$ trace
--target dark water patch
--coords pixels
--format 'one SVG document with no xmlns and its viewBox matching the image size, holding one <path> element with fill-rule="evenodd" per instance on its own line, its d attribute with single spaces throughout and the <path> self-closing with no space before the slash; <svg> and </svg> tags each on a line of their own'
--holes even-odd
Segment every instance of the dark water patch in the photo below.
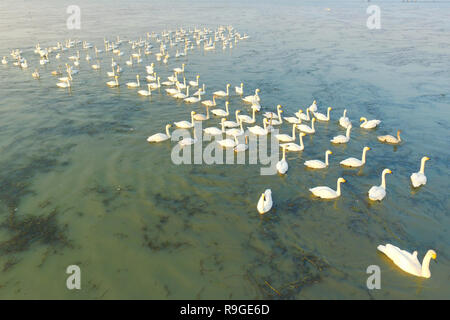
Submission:
<svg viewBox="0 0 450 320">
<path fill-rule="evenodd" d="M 15 265 L 21 260 L 15 257 L 10 257 L 5 263 L 3 267 L 2 272 L 5 272 L 12 268 Z"/>
<path fill-rule="evenodd" d="M 33 243 L 38 243 L 56 248 L 60 248 L 70 246 L 70 243 L 65 234 L 68 225 L 60 226 L 56 220 L 57 210 L 53 210 L 49 215 L 40 215 L 38 216 L 30 215 L 19 217 L 16 215 L 11 215 L 10 218 L 0 225 L 0 228 L 6 229 L 12 236 L 10 239 L 0 242 L 0 252 L 4 254 L 10 254 L 28 250 Z"/>
</svg>

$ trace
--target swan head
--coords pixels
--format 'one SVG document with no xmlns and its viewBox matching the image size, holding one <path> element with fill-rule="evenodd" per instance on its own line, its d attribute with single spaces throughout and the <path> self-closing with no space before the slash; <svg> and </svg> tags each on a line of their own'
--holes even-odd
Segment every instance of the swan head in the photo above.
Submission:
<svg viewBox="0 0 450 320">
<path fill-rule="evenodd" d="M 430 158 L 426 156 L 425 155 L 422 159 L 422 161 L 426 161 L 430 160 Z"/>
<path fill-rule="evenodd" d="M 227 84 L 226 87 L 228 88 L 232 85 L 229 84 Z"/>
<path fill-rule="evenodd" d="M 191 116 L 195 115 L 197 113 L 195 111 L 191 111 Z"/>
<path fill-rule="evenodd" d="M 363 151 L 367 151 L 372 149 L 371 148 L 366 146 L 366 147 L 363 148 Z"/>
<path fill-rule="evenodd" d="M 328 109 L 326 110 L 331 111 L 332 109 L 332 107 L 328 107 Z"/>
<path fill-rule="evenodd" d="M 315 101 L 314 99 L 313 104 L 316 104 L 316 100 Z"/>
<path fill-rule="evenodd" d="M 337 182 L 340 183 L 345 183 L 346 181 L 344 178 L 340 177 Z"/>
<path fill-rule="evenodd" d="M 283 107 L 281 105 L 277 105 L 277 110 L 281 109 Z"/>
<path fill-rule="evenodd" d="M 329 150 L 328 151 L 327 149 L 326 154 L 329 155 L 333 154 L 333 152 Z"/>
<path fill-rule="evenodd" d="M 226 101 L 225 104 L 227 107 L 229 105 L 229 101 Z"/>
<path fill-rule="evenodd" d="M 428 249 L 427 255 L 431 255 L 431 258 L 435 260 L 437 257 L 437 255 L 435 251 L 431 249 L 429 251 Z"/>
<path fill-rule="evenodd" d="M 301 137 L 306 136 L 306 133 L 302 132 L 300 134 Z"/>
<path fill-rule="evenodd" d="M 167 130 L 169 128 L 173 126 L 171 124 L 167 124 L 166 127 Z"/>
<path fill-rule="evenodd" d="M 241 111 L 242 110 L 236 110 L 235 114 L 238 115 Z"/>
<path fill-rule="evenodd" d="M 382 173 L 383 175 L 388 174 L 392 174 L 392 171 L 391 170 L 386 168 L 387 169 L 384 169 Z"/>
<path fill-rule="evenodd" d="M 317 118 L 313 118 L 311 121 L 313 122 L 311 123 L 315 123 L 316 119 Z M 350 127 L 350 126 L 349 125 L 349 127 Z"/>
<path fill-rule="evenodd" d="M 360 120 L 360 122 L 365 121 L 366 121 L 368 120 L 364 117 L 361 117 Z"/>
<path fill-rule="evenodd" d="M 260 92 L 260 89 L 256 89 L 255 92 L 256 94 Z"/>
</svg>

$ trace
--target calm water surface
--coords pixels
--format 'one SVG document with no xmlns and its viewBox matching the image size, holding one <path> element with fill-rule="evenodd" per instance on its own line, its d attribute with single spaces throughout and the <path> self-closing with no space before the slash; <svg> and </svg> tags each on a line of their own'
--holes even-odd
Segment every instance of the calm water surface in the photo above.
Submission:
<svg viewBox="0 0 450 320">
<path fill-rule="evenodd" d="M 114 299 L 147 298 L 165 299 L 194 298 L 295 299 L 340 298 L 415 299 L 446 298 L 450 297 L 449 212 L 450 204 L 448 198 L 450 94 L 450 4 L 443 2 L 396 3 L 380 2 L 382 30 L 367 30 L 367 2 L 285 2 L 274 5 L 267 2 L 200 2 L 176 1 L 165 4 L 153 1 L 80 1 L 82 30 L 66 30 L 66 8 L 72 1 L 4 1 L 0 3 L 0 56 L 9 55 L 10 49 L 21 48 L 31 67 L 26 70 L 0 65 L 0 298 Z M 317 100 L 322 113 L 328 105 L 333 107 L 331 123 L 317 125 L 317 134 L 305 139 L 305 152 L 288 155 L 289 169 L 288 176 L 261 176 L 256 165 L 174 165 L 170 159 L 172 144 L 147 145 L 145 139 L 171 122 L 188 119 L 191 109 L 204 113 L 204 107 L 184 105 L 156 92 L 150 99 L 138 97 L 134 89 L 108 89 L 105 84 L 110 63 L 109 53 L 101 56 L 102 71 L 95 72 L 82 60 L 70 94 L 57 88 L 50 72 L 58 67 L 55 60 L 40 69 L 42 80 L 32 80 L 31 74 L 37 61 L 33 45 L 51 46 L 70 37 L 102 45 L 104 38 L 136 39 L 148 32 L 199 26 L 214 27 L 231 24 L 240 32 L 252 36 L 231 49 L 206 52 L 195 48 L 184 59 L 175 59 L 173 51 L 168 65 L 156 63 L 156 71 L 166 78 L 173 68 L 186 61 L 188 81 L 198 73 L 210 93 L 244 81 L 246 95 L 260 87 L 263 111 L 272 110 L 281 103 L 287 116 Z M 375 250 L 378 243 L 390 242 L 410 251 L 418 250 L 420 260 L 430 247 L 436 250 L 439 263 L 431 262 L 431 279 L 423 280 L 406 275 Z M 345 146 L 330 146 L 329 138 L 345 132 L 336 124 L 345 107 L 354 124 L 362 116 L 384 120 L 375 132 L 353 128 L 351 142 Z M 334 186 L 339 175 L 347 179 L 342 196 L 336 201 L 321 201 L 311 198 L 308 188 L 320 185 Z M 387 177 L 387 197 L 380 203 L 368 203 L 367 189 L 380 183 L 380 172 L 387 166 L 395 173 Z M 364 145 L 372 146 L 366 166 L 360 170 L 343 169 L 338 164 L 344 157 L 359 156 Z M 417 171 L 423 155 L 431 157 L 426 169 L 429 184 L 418 190 L 411 190 L 409 175 Z M 260 218 L 255 208 L 260 192 L 270 186 L 276 203 L 271 213 Z M 65 268 L 74 263 L 82 269 L 82 291 L 67 291 Z M 304 160 L 321 158 L 328 147 L 333 151 L 330 168 L 320 173 L 304 169 Z M 121 81 L 132 81 L 137 73 L 145 74 L 144 66 L 156 61 L 153 55 L 145 57 L 143 63 L 130 68 L 125 65 L 128 50 L 120 62 L 124 70 Z M 382 271 L 381 291 L 366 289 L 366 267 L 376 264 Z M 393 134 L 401 128 L 404 142 L 399 148 L 377 143 L 377 134 Z M 231 110 L 250 111 L 237 97 L 230 97 Z M 217 125 L 218 119 L 210 119 L 207 126 Z M 285 124 L 281 131 L 291 132 Z"/>
</svg>

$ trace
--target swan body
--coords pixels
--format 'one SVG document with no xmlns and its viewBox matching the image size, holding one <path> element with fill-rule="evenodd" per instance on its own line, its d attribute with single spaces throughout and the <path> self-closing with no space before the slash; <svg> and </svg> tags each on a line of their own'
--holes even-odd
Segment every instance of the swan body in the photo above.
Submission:
<svg viewBox="0 0 450 320">
<path fill-rule="evenodd" d="M 221 90 L 219 91 L 214 92 L 213 95 L 214 96 L 221 98 L 222 97 L 227 97 L 229 96 L 229 92 L 230 84 L 227 84 L 226 87 L 226 92 Z"/>
<path fill-rule="evenodd" d="M 202 101 L 202 104 L 205 106 L 211 107 L 216 106 L 215 96 L 213 96 L 213 100 L 211 101 L 212 100 L 208 100 Z"/>
<path fill-rule="evenodd" d="M 169 124 L 167 124 L 166 127 L 166 133 L 158 133 L 151 136 L 147 138 L 147 141 L 150 143 L 155 143 L 165 141 L 171 138 L 171 134 L 170 136 L 169 128 L 172 126 Z"/>
<path fill-rule="evenodd" d="M 126 83 L 127 87 L 130 88 L 135 88 L 140 87 L 139 75 L 136 75 L 137 82 L 130 82 Z"/>
<path fill-rule="evenodd" d="M 251 117 L 247 115 L 239 115 L 238 117 L 241 121 L 246 123 L 251 124 L 255 123 L 256 121 L 255 117 L 256 111 L 254 108 L 252 112 L 252 117 Z"/>
<path fill-rule="evenodd" d="M 187 98 L 184 99 L 184 102 L 189 103 L 196 103 L 201 101 L 201 96 L 200 94 L 196 95 L 199 97 L 194 97 L 194 96 Z"/>
<path fill-rule="evenodd" d="M 297 129 L 304 133 L 311 134 L 315 133 L 315 129 L 314 124 L 316 120 L 314 117 L 311 122 L 311 127 L 307 126 L 309 125 L 302 124 L 297 126 Z"/>
<path fill-rule="evenodd" d="M 299 132 L 299 137 L 300 145 L 297 144 L 292 142 L 280 144 L 280 147 L 285 147 L 287 151 L 296 152 L 303 151 L 304 149 L 303 138 L 306 134 L 302 132 L 300 134 Z"/>
<path fill-rule="evenodd" d="M 202 121 L 209 120 L 210 117 L 209 112 L 209 108 L 207 105 L 206 108 L 207 113 L 206 115 L 202 114 L 195 114 L 194 116 L 194 120 L 198 121 Z"/>
<path fill-rule="evenodd" d="M 225 110 L 221 109 L 214 109 L 210 111 L 216 116 L 221 117 L 227 117 L 229 114 L 229 108 L 228 110 L 229 103 L 230 102 L 226 101 L 225 106 Z"/>
<path fill-rule="evenodd" d="M 344 116 L 340 117 L 339 122 L 340 126 L 341 126 L 346 129 L 351 125 L 351 122 L 347 116 L 346 117 L 347 110 L 345 109 L 343 113 L 343 115 Z"/>
<path fill-rule="evenodd" d="M 259 213 L 260 214 L 264 214 L 271 210 L 273 204 L 272 197 L 272 193 L 271 189 L 266 189 L 264 193 L 262 193 L 260 198 L 257 204 L 257 209 Z"/>
<path fill-rule="evenodd" d="M 308 109 L 311 110 L 309 111 L 315 113 L 317 110 L 317 106 L 316 101 L 315 99 Z"/>
<path fill-rule="evenodd" d="M 236 121 L 228 121 L 230 120 L 224 121 L 224 126 L 227 128 L 233 128 L 241 126 L 238 118 L 239 112 L 239 110 L 236 110 L 235 115 Z"/>
<path fill-rule="evenodd" d="M 224 118 L 223 118 L 221 123 L 222 127 L 222 129 L 220 129 L 216 127 L 210 127 L 203 129 L 204 133 L 211 136 L 221 135 L 224 131 L 224 127 L 223 122 L 224 122 Z"/>
<path fill-rule="evenodd" d="M 425 185 L 427 181 L 427 178 L 424 173 L 425 166 L 425 162 L 429 160 L 430 160 L 430 158 L 425 156 L 421 160 L 421 166 L 419 172 L 413 173 L 410 177 L 412 185 L 416 188 L 422 185 Z"/>
<path fill-rule="evenodd" d="M 400 137 L 400 135 L 401 131 L 399 129 L 397 132 L 397 137 L 395 137 L 391 135 L 378 136 L 377 139 L 381 142 L 385 142 L 391 144 L 398 144 L 402 141 Z"/>
<path fill-rule="evenodd" d="M 139 90 L 137 93 L 142 96 L 151 96 L 151 88 L 150 84 L 147 84 L 148 88 L 148 90 Z"/>
<path fill-rule="evenodd" d="M 174 122 L 175 126 L 179 128 L 186 129 L 188 129 L 194 127 L 194 115 L 197 113 L 193 111 L 191 113 L 191 122 L 185 121 Z"/>
<path fill-rule="evenodd" d="M 177 143 L 182 147 L 191 145 L 196 143 L 197 141 L 195 130 L 194 128 L 193 133 L 194 138 L 189 137 L 185 138 L 184 138 Z"/>
<path fill-rule="evenodd" d="M 372 148 L 369 147 L 364 147 L 363 150 L 362 154 L 362 158 L 361 160 L 353 157 L 351 157 L 341 161 L 340 164 L 344 166 L 351 167 L 360 167 L 364 165 L 366 161 L 366 152 Z"/>
<path fill-rule="evenodd" d="M 309 108 L 307 108 L 306 111 L 306 116 L 301 109 L 297 112 L 295 114 L 299 119 L 305 121 L 309 121 L 311 120 Z"/>
<path fill-rule="evenodd" d="M 333 109 L 330 107 L 329 106 L 327 110 L 327 114 L 325 117 L 325 115 L 321 113 L 315 112 L 314 115 L 317 119 L 317 120 L 321 121 L 325 121 L 326 122 L 330 120 L 330 111 Z"/>
<path fill-rule="evenodd" d="M 386 195 L 386 182 L 385 178 L 386 174 L 390 174 L 393 172 L 389 169 L 384 169 L 382 173 L 382 182 L 380 186 L 373 186 L 369 189 L 368 196 L 369 194 L 369 199 L 375 201 L 381 201 Z"/>
<path fill-rule="evenodd" d="M 326 186 L 319 186 L 314 188 L 308 189 L 316 196 L 325 199 L 333 199 L 339 197 L 341 194 L 340 184 L 346 182 L 346 180 L 342 177 L 337 180 L 337 189 L 336 191 Z"/>
<path fill-rule="evenodd" d="M 261 91 L 258 89 L 256 89 L 254 95 L 247 96 L 242 99 L 244 102 L 253 104 L 254 101 L 259 102 L 260 100 L 258 93 Z"/>
<path fill-rule="evenodd" d="M 285 158 L 286 152 L 286 147 L 284 146 L 282 147 L 283 151 L 283 155 L 282 159 L 278 162 L 277 162 L 276 166 L 278 173 L 283 175 L 284 174 L 288 171 L 288 164 Z"/>
<path fill-rule="evenodd" d="M 296 138 L 295 134 L 296 132 L 296 125 L 294 122 L 292 130 L 292 135 L 283 134 L 279 134 L 275 135 L 275 138 L 280 142 L 286 142 L 284 143 L 290 142 L 294 142 Z"/>
<path fill-rule="evenodd" d="M 350 139 L 350 132 L 352 127 L 350 124 L 347 128 L 345 137 L 344 135 L 340 135 L 336 136 L 331 140 L 329 140 L 333 143 L 338 144 L 342 144 L 347 143 Z"/>
<path fill-rule="evenodd" d="M 57 87 L 62 88 L 69 88 L 71 87 L 70 80 L 66 80 L 65 82 L 60 82 L 56 84 Z"/>
<path fill-rule="evenodd" d="M 189 85 L 192 87 L 198 87 L 199 83 L 199 81 L 200 75 L 197 75 L 196 77 L 196 81 L 189 81 Z"/>
<path fill-rule="evenodd" d="M 379 120 L 370 120 L 368 121 L 365 117 L 361 117 L 360 119 L 360 123 L 362 121 L 364 122 L 360 124 L 360 127 L 366 129 L 372 129 L 376 127 L 382 122 Z"/>
<path fill-rule="evenodd" d="M 269 131 L 267 128 L 267 119 L 264 119 L 263 122 L 264 128 L 261 128 L 261 127 L 257 125 L 252 127 L 248 127 L 248 129 L 252 134 L 257 135 L 266 135 L 270 132 Z"/>
<path fill-rule="evenodd" d="M 305 161 L 304 165 L 310 168 L 317 169 L 322 169 L 328 167 L 329 163 L 328 159 L 330 154 L 332 154 L 332 151 L 328 150 L 327 150 L 325 154 L 325 162 L 318 160 L 311 160 Z"/>
<path fill-rule="evenodd" d="M 118 78 L 117 74 L 114 78 L 116 79 L 114 81 L 110 81 L 106 82 L 107 86 L 110 87 L 118 87 L 119 85 Z"/>
<path fill-rule="evenodd" d="M 385 245 L 380 245 L 376 248 L 383 253 L 397 265 L 402 270 L 417 277 L 430 278 L 431 274 L 429 268 L 429 264 L 431 259 L 436 259 L 437 256 L 435 250 L 428 250 L 424 257 L 421 265 L 417 257 L 417 251 L 414 251 L 412 254 L 395 246 L 390 244 Z"/>
<path fill-rule="evenodd" d="M 236 86 L 235 89 L 236 94 L 241 95 L 243 94 L 243 83 L 241 83 L 240 86 Z"/>
</svg>

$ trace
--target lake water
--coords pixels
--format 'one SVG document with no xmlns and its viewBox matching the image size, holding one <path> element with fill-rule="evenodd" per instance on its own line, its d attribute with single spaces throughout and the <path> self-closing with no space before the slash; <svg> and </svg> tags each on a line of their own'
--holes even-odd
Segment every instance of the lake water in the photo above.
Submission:
<svg viewBox="0 0 450 320">
<path fill-rule="evenodd" d="M 10 64 L 0 66 L 0 298 L 105 299 L 230 299 L 435 299 L 450 297 L 450 214 L 448 197 L 450 94 L 450 4 L 446 2 L 370 2 L 381 7 L 381 30 L 369 30 L 366 25 L 368 3 L 361 1 L 259 2 L 170 1 L 166 4 L 153 1 L 76 1 L 81 9 L 81 30 L 66 30 L 68 1 L 5 1 L 0 2 L 0 56 L 8 56 Z M 38 62 L 33 50 L 38 41 L 43 48 L 68 38 L 85 40 L 103 47 L 103 38 L 137 39 L 148 32 L 229 24 L 251 37 L 224 51 L 221 46 L 208 53 L 196 47 L 184 58 L 175 58 L 173 47 L 168 65 L 155 62 L 156 71 L 164 78 L 185 61 L 188 81 L 200 74 L 208 93 L 244 83 L 246 96 L 259 87 L 263 111 L 274 111 L 277 104 L 282 104 L 286 117 L 317 100 L 320 112 L 332 105 L 331 122 L 317 124 L 317 133 L 304 139 L 305 151 L 288 154 L 289 170 L 287 176 L 260 176 L 260 165 L 174 165 L 170 158 L 173 142 L 148 145 L 147 136 L 164 130 L 165 124 L 188 119 L 191 110 L 204 113 L 203 106 L 184 104 L 156 91 L 150 99 L 137 96 L 136 90 L 106 88 L 111 53 L 100 54 L 101 71 L 93 71 L 83 58 L 71 92 L 55 87 L 56 79 L 49 73 L 59 65 L 53 58 L 48 66 L 38 66 L 42 77 L 38 82 L 30 76 Z M 435 249 L 439 263 L 431 262 L 431 278 L 425 280 L 406 275 L 375 249 L 386 241 L 409 251 L 418 250 L 420 261 L 428 249 Z M 312 198 L 308 189 L 320 185 L 335 187 L 338 176 L 346 178 L 341 197 L 331 202 Z M 345 132 L 336 124 L 345 107 L 355 126 L 347 146 L 332 146 L 328 139 Z M 143 62 L 130 68 L 124 64 L 131 51 L 125 43 L 126 53 L 119 62 L 124 70 L 120 81 L 134 81 L 136 73 L 145 74 L 144 66 L 156 61 L 153 55 L 145 56 Z M 379 185 L 382 169 L 389 168 L 394 172 L 387 177 L 387 197 L 380 203 L 370 203 L 366 194 L 371 185 Z M 360 155 L 365 144 L 371 147 L 364 169 L 344 169 L 338 165 L 343 158 Z M 413 191 L 408 177 L 418 170 L 423 155 L 431 157 L 426 167 L 427 185 Z M 82 269 L 81 291 L 66 289 L 66 267 L 75 264 Z M 266 187 L 273 190 L 274 208 L 262 217 L 255 209 L 260 194 Z M 321 172 L 304 169 L 304 160 L 322 159 L 325 150 L 331 148 L 330 167 Z M 367 266 L 378 265 L 381 270 L 381 290 L 367 290 Z M 397 147 L 377 143 L 377 134 L 394 134 L 400 128 L 404 142 Z M 13 66 L 8 52 L 19 47 L 31 66 L 27 71 Z M 376 131 L 363 131 L 356 124 L 361 116 L 383 121 Z M 236 95 L 229 98 L 232 113 L 238 108 L 248 114 L 251 110 Z M 217 117 L 206 122 L 206 126 L 217 126 Z M 290 127 L 284 124 L 281 130 L 290 133 Z"/>
</svg>

